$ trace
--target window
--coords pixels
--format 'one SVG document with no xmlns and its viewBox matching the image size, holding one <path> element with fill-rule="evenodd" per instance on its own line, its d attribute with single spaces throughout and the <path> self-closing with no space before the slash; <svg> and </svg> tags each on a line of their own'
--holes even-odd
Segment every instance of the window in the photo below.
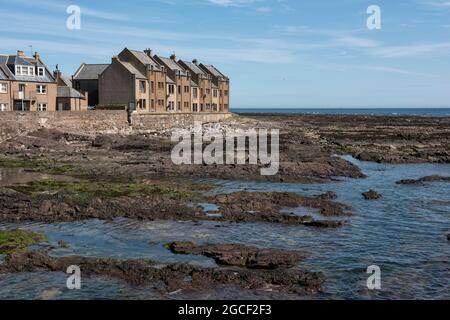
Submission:
<svg viewBox="0 0 450 320">
<path fill-rule="evenodd" d="M 189 91 L 189 86 L 184 86 L 184 91 L 185 93 L 189 93 L 190 89 Z"/>
<path fill-rule="evenodd" d="M 3 112 L 8 111 L 8 104 L 6 104 L 2 103 L 1 105 L 0 103 L 0 112 Z"/>
<path fill-rule="evenodd" d="M 223 97 L 223 90 L 220 90 L 220 97 Z"/>
<path fill-rule="evenodd" d="M 202 88 L 201 87 L 200 92 L 201 97 L 205 96 L 204 95 L 204 89 Z"/>
<path fill-rule="evenodd" d="M 161 106 L 165 105 L 164 104 L 164 100 L 160 99 L 158 101 L 158 105 Z"/>
<path fill-rule="evenodd" d="M 193 110 L 194 112 L 198 112 L 198 105 L 199 104 L 195 103 L 193 105 Z"/>
<path fill-rule="evenodd" d="M 227 110 L 228 110 L 228 104 L 224 104 L 224 109 Z"/>
<path fill-rule="evenodd" d="M 40 76 L 44 76 L 45 74 L 45 69 L 42 67 L 38 67 L 37 70 L 37 75 Z"/>
<path fill-rule="evenodd" d="M 213 90 L 213 95 L 216 99 L 218 96 L 218 90 Z"/>
<path fill-rule="evenodd" d="M 179 102 L 177 103 L 178 111 L 181 111 L 181 102 Z"/>
<path fill-rule="evenodd" d="M 139 91 L 141 94 L 146 93 L 146 82 L 144 81 L 139 81 Z"/>
<path fill-rule="evenodd" d="M 0 83 L 0 93 L 8 93 L 8 84 L 6 83 Z"/>
<path fill-rule="evenodd" d="M 151 93 L 154 93 L 155 90 L 154 81 L 151 81 Z"/>
<path fill-rule="evenodd" d="M 189 109 L 189 102 L 184 102 L 184 107 L 185 109 Z"/>
<path fill-rule="evenodd" d="M 39 103 L 37 107 L 37 111 L 42 112 L 46 112 L 47 110 L 47 104 L 43 103 Z"/>
<path fill-rule="evenodd" d="M 228 90 L 225 90 L 224 93 L 225 96 L 228 96 L 229 92 Z"/>
<path fill-rule="evenodd" d="M 19 76 L 34 76 L 35 72 L 35 71 L 34 67 L 24 66 L 17 65 L 16 68 L 16 75 Z"/>
<path fill-rule="evenodd" d="M 193 96 L 196 100 L 198 97 L 198 88 L 193 88 Z"/>
<path fill-rule="evenodd" d="M 172 84 L 171 83 L 168 87 L 169 91 L 169 95 L 170 93 L 171 95 L 174 94 L 175 88 L 176 87 Z"/>
<path fill-rule="evenodd" d="M 47 94 L 47 86 L 43 85 L 37 85 L 36 88 L 37 93 L 40 94 Z"/>
<path fill-rule="evenodd" d="M 159 90 L 163 90 L 164 88 L 164 83 L 162 82 L 158 82 L 158 88 Z"/>
<path fill-rule="evenodd" d="M 210 110 L 210 106 L 212 106 L 208 103 L 207 105 L 206 103 L 206 110 Z"/>
<path fill-rule="evenodd" d="M 139 108 L 142 109 L 146 109 L 146 100 L 144 99 L 140 99 L 138 103 Z"/>
<path fill-rule="evenodd" d="M 175 109 L 175 103 L 172 101 L 170 101 L 168 107 L 169 111 L 174 111 Z"/>
<path fill-rule="evenodd" d="M 181 87 L 179 84 L 178 89 L 178 94 L 181 94 Z"/>
</svg>

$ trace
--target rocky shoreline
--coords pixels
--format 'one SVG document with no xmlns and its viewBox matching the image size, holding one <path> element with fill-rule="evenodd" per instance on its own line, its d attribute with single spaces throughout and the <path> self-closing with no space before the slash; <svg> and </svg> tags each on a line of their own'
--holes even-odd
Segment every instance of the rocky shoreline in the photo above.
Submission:
<svg viewBox="0 0 450 320">
<path fill-rule="evenodd" d="M 262 223 L 319 228 L 339 228 L 351 222 L 354 213 L 351 207 L 339 201 L 333 192 L 312 196 L 286 192 L 251 192 L 243 191 L 226 194 L 209 193 L 218 187 L 211 181 L 215 179 L 226 180 L 305 183 L 316 184 L 345 178 L 364 179 L 365 175 L 357 166 L 339 155 L 351 155 L 358 159 L 383 163 L 450 163 L 450 119 L 443 118 L 301 115 L 292 116 L 252 114 L 233 118 L 216 125 L 205 125 L 204 130 L 236 128 L 277 128 L 281 130 L 280 143 L 280 170 L 276 176 L 261 176 L 259 165 L 173 165 L 170 156 L 173 145 L 167 132 L 96 135 L 43 129 L 10 139 L 0 144 L 0 167 L 19 171 L 24 175 L 30 173 L 43 175 L 42 179 L 10 184 L 3 181 L 0 188 L 0 222 L 20 223 L 35 221 L 47 223 L 80 221 L 90 219 L 113 220 L 117 218 L 144 220 L 203 221 L 241 223 Z M 305 258 L 303 253 L 230 244 L 225 240 L 223 244 L 199 245 L 193 243 L 173 242 L 166 246 L 174 253 L 206 256 L 213 259 L 219 267 L 204 268 L 187 264 L 167 264 L 162 266 L 157 262 L 138 260 L 121 261 L 101 258 L 69 257 L 55 258 L 44 252 L 9 252 L 5 264 L 0 265 L 0 273 L 32 272 L 36 271 L 63 272 L 67 265 L 80 265 L 87 274 L 118 278 L 134 285 L 152 285 L 166 293 L 181 289 L 203 290 L 211 286 L 229 285 L 247 289 L 260 289 L 302 295 L 321 291 L 324 278 L 320 273 L 298 270 L 296 266 Z M 448 177 L 432 176 L 414 180 L 401 180 L 398 185 L 422 186 L 427 183 L 448 182 Z M 362 194 L 366 200 L 376 200 L 382 197 L 381 193 L 371 190 Z M 202 208 L 201 203 L 214 205 L 218 208 L 213 214 Z M 308 213 L 299 215 L 294 212 L 298 208 L 304 208 Z"/>
</svg>

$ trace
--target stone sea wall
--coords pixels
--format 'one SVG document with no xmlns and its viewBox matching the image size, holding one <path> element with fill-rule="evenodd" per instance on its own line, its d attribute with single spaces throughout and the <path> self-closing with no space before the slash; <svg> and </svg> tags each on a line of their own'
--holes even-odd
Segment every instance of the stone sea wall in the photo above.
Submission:
<svg viewBox="0 0 450 320">
<path fill-rule="evenodd" d="M 212 122 L 216 122 L 230 118 L 232 114 L 226 113 L 178 114 L 144 114 L 134 113 L 131 117 L 131 126 L 128 121 L 128 117 L 126 111 L 118 111 L 96 110 L 97 111 L 79 112 L 49 112 L 45 113 L 27 112 L 6 112 L 0 113 L 0 142 L 15 136 L 19 135 L 42 128 L 56 129 L 66 132 L 85 134 L 114 133 L 129 133 L 135 131 L 156 131 L 174 128 L 183 128 L 193 125 L 195 121 L 200 121 L 205 123 Z"/>
</svg>

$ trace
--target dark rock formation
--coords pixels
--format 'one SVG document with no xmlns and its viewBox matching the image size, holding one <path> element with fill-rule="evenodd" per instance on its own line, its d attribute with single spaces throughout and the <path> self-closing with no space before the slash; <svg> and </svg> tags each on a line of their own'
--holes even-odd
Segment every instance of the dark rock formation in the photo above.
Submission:
<svg viewBox="0 0 450 320">
<path fill-rule="evenodd" d="M 262 249 L 242 245 L 232 244 L 208 245 L 204 245 L 200 246 L 193 243 L 173 242 L 168 245 L 169 249 L 174 253 L 181 254 L 188 254 L 203 255 L 212 258 L 220 265 L 229 265 L 249 268 L 254 269 L 274 269 L 282 267 L 287 268 L 295 266 L 304 256 L 297 252 L 272 249 Z"/>
</svg>

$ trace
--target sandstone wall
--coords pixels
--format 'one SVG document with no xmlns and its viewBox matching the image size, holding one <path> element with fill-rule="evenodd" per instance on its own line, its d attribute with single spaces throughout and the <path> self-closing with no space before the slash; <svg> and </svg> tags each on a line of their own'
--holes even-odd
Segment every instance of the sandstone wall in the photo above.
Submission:
<svg viewBox="0 0 450 320">
<path fill-rule="evenodd" d="M 39 129 L 43 127 L 68 132 L 84 134 L 115 133 L 129 133 L 135 131 L 156 131 L 173 128 L 183 128 L 193 125 L 194 121 L 211 122 L 217 122 L 231 117 L 230 113 L 176 114 L 144 114 L 134 113 L 132 116 L 132 126 L 129 125 L 128 120 L 127 113 L 121 110 L 117 111 L 97 110 L 98 111 L 78 112 L 0 112 L 0 142 L 15 136 Z"/>
</svg>

